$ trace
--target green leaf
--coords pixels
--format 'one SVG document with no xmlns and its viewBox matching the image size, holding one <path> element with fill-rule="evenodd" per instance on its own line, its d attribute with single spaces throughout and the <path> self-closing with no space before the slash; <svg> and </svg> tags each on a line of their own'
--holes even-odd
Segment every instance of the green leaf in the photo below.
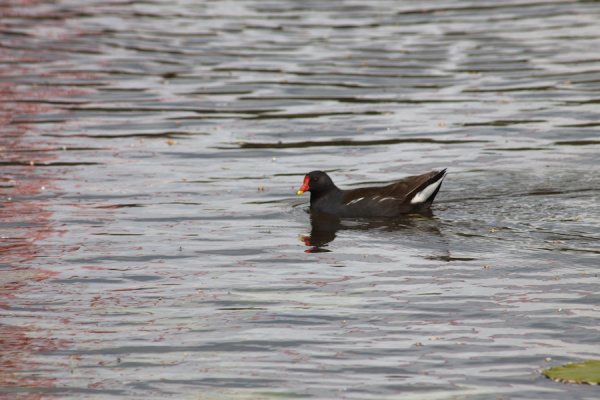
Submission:
<svg viewBox="0 0 600 400">
<path fill-rule="evenodd" d="M 590 360 L 585 362 L 572 364 L 572 363 L 562 366 L 555 367 L 543 371 L 544 375 L 549 378 L 558 381 L 574 383 L 585 383 L 593 385 L 600 383 L 600 360 Z"/>
</svg>

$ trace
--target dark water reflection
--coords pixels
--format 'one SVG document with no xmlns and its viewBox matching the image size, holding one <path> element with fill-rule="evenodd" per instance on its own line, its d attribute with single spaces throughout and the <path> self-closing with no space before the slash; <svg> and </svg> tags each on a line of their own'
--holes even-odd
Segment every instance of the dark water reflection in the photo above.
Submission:
<svg viewBox="0 0 600 400">
<path fill-rule="evenodd" d="M 580 399 L 597 397 L 594 387 L 558 384 L 540 376 L 541 368 L 600 357 L 597 344 L 599 320 L 600 156 L 598 125 L 600 14 L 596 2 L 422 2 L 158 1 L 72 1 L 50 2 L 14 0 L 0 4 L 0 306 L 0 393 L 11 398 L 250 398 L 309 397 L 320 399 L 443 398 L 468 399 Z M 390 181 L 446 167 L 449 173 L 430 213 L 393 220 L 335 220 L 306 213 L 307 199 L 294 196 L 308 170 L 327 170 L 342 188 Z"/>
<path fill-rule="evenodd" d="M 311 231 L 309 236 L 303 236 L 302 240 L 306 245 L 311 247 L 307 252 L 313 253 L 329 251 L 326 248 L 328 244 L 334 240 L 339 231 L 347 230 L 360 231 L 370 231 L 393 232 L 410 229 L 419 229 L 424 230 L 431 234 L 439 233 L 439 222 L 431 220 L 433 213 L 429 210 L 421 214 L 391 218 L 346 219 L 344 219 L 334 217 L 318 213 L 310 212 Z M 436 223 L 437 226 L 431 226 Z"/>
</svg>

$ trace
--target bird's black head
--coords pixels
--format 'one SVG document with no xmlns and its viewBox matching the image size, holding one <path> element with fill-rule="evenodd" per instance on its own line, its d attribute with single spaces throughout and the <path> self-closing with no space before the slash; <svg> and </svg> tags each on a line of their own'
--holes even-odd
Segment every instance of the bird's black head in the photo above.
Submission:
<svg viewBox="0 0 600 400">
<path fill-rule="evenodd" d="M 299 195 L 307 191 L 314 193 L 324 192 L 336 188 L 332 180 L 329 175 L 322 171 L 312 171 L 305 176 L 304 183 L 298 192 Z"/>
</svg>

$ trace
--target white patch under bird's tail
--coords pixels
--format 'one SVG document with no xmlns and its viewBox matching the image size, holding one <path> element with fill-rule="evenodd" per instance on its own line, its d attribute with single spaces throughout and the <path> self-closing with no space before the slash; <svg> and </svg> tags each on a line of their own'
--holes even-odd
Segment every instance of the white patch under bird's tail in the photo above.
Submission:
<svg viewBox="0 0 600 400">
<path fill-rule="evenodd" d="M 416 204 L 425 202 L 439 187 L 441 185 L 445 175 L 440 178 L 440 179 L 426 187 L 421 191 L 416 194 L 411 200 L 411 204 Z"/>
</svg>

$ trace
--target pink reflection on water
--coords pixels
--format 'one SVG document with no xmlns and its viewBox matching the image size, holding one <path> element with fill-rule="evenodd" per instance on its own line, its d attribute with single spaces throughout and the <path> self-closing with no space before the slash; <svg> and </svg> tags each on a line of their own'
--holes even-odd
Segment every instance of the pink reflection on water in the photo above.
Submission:
<svg viewBox="0 0 600 400">
<path fill-rule="evenodd" d="M 55 378 L 50 378 L 37 371 L 43 371 L 45 366 L 35 361 L 39 352 L 54 352 L 65 348 L 71 344 L 46 333 L 44 328 L 31 322 L 28 313 L 40 312 L 39 284 L 59 273 L 32 265 L 32 261 L 49 255 L 42 242 L 49 237 L 62 234 L 53 226 L 52 213 L 42 195 L 53 190 L 55 180 L 61 173 L 60 168 L 45 168 L 38 165 L 51 163 L 58 158 L 53 152 L 57 145 L 41 139 L 35 124 L 27 123 L 26 118 L 39 114 L 53 114 L 66 112 L 48 107 L 44 101 L 82 93 L 86 90 L 51 85 L 47 86 L 23 83 L 24 76 L 46 76 L 50 81 L 54 76 L 39 71 L 39 65 L 43 65 L 44 55 L 34 49 L 36 44 L 42 46 L 44 42 L 26 35 L 8 36 L 11 47 L 0 49 L 0 73 L 6 80 L 0 83 L 0 123 L 3 129 L 0 138 L 0 162 L 3 166 L 0 172 L 0 263 L 2 267 L 0 278 L 0 307 L 9 322 L 0 326 L 0 387 L 5 389 L 34 388 L 55 388 Z M 26 18 L 44 18 L 44 12 L 37 8 L 41 1 L 19 1 L 3 2 L 0 8 L 0 15 L 26 19 L 8 26 L 0 20 L 0 32 L 27 29 L 32 22 Z M 48 393 L 35 393 L 19 392 L 19 398 L 27 399 L 48 398 Z M 73 246 L 68 246 L 63 249 L 52 248 L 52 253 L 72 251 Z M 27 323 L 18 323 L 21 316 L 26 316 Z M 17 298 L 19 306 L 15 308 Z"/>
</svg>

